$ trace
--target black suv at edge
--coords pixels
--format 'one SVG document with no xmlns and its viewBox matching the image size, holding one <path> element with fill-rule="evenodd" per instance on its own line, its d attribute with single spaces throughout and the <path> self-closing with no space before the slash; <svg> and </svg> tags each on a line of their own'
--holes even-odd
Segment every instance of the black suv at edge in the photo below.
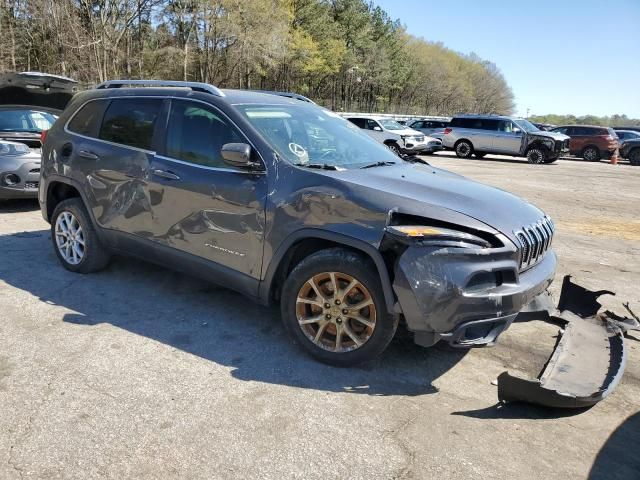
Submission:
<svg viewBox="0 0 640 480">
<path fill-rule="evenodd" d="M 401 321 L 414 334 L 416 343 L 427 347 L 442 339 L 458 346 L 490 345 L 522 308 L 543 295 L 555 275 L 556 257 L 551 247 L 554 227 L 550 219 L 534 206 L 510 194 L 411 159 L 403 160 L 331 111 L 300 100 L 267 93 L 219 89 L 208 84 L 148 81 L 109 81 L 90 91 L 77 94 L 46 136 L 39 196 L 44 219 L 50 222 L 54 250 L 65 269 L 84 274 L 106 267 L 111 254 L 131 255 L 193 274 L 243 293 L 263 303 L 280 301 L 284 325 L 295 341 L 318 360 L 338 365 L 350 365 L 371 359 L 386 348 Z"/>
</svg>

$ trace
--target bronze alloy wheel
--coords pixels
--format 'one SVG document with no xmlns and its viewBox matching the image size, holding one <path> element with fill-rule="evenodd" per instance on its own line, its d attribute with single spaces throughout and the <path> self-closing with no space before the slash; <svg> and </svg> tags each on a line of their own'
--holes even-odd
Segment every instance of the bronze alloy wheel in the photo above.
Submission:
<svg viewBox="0 0 640 480">
<path fill-rule="evenodd" d="M 325 350 L 337 353 L 343 353 L 358 349 L 370 339 L 376 327 L 377 314 L 375 304 L 370 293 L 362 283 L 352 276 L 338 272 L 326 272 L 315 275 L 303 284 L 298 293 L 296 301 L 296 314 L 299 326 L 307 339 L 317 346 Z"/>
</svg>

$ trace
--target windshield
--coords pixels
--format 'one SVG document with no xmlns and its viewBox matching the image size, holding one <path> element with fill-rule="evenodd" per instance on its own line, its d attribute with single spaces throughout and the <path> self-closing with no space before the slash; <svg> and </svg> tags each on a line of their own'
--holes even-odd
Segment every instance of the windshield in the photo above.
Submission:
<svg viewBox="0 0 640 480">
<path fill-rule="evenodd" d="M 9 110 L 0 110 L 0 131 L 9 132 L 30 132 L 39 133 L 43 130 L 49 130 L 57 118 L 50 113 L 33 110 L 23 109 L 11 109 Z"/>
<path fill-rule="evenodd" d="M 393 120 L 379 120 L 379 122 L 385 129 L 392 130 L 403 130 L 407 128 L 407 127 Z"/>
<path fill-rule="evenodd" d="M 296 165 L 308 165 L 319 164 L 342 168 L 358 168 L 376 162 L 400 162 L 399 158 L 383 145 L 372 139 L 356 126 L 331 111 L 308 104 L 297 105 L 272 105 L 268 106 L 244 105 L 236 106 L 282 158 Z"/>
<path fill-rule="evenodd" d="M 527 120 L 523 119 L 517 119 L 513 121 L 524 131 L 528 133 L 540 131 L 537 127 Z"/>
</svg>

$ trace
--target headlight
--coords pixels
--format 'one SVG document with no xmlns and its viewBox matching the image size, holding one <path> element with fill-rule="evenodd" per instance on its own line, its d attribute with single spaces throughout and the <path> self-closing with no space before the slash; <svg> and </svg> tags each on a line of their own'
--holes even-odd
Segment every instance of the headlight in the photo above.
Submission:
<svg viewBox="0 0 640 480">
<path fill-rule="evenodd" d="M 445 246 L 451 246 L 475 248 L 488 248 L 492 245 L 487 241 L 477 236 L 464 232 L 438 227 L 414 225 L 400 225 L 396 226 L 390 226 L 386 228 L 387 232 L 401 239 L 420 241 L 424 243 L 435 244 Z"/>
<path fill-rule="evenodd" d="M 19 143 L 7 142 L 0 141 L 0 155 L 7 155 L 16 156 L 28 154 L 31 151 L 27 145 Z"/>
</svg>

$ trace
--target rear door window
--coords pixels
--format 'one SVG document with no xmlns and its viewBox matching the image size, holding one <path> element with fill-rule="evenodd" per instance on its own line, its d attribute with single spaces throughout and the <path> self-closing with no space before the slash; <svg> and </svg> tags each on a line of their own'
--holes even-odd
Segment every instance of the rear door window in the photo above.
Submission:
<svg viewBox="0 0 640 480">
<path fill-rule="evenodd" d="M 99 131 L 105 109 L 109 101 L 101 100 L 95 100 L 87 103 L 74 115 L 68 125 L 68 130 L 74 133 L 94 138 L 98 136 Z"/>
<path fill-rule="evenodd" d="M 158 99 L 136 98 L 138 99 L 114 99 L 106 110 L 99 135 L 99 139 L 146 150 L 151 150 L 154 127 L 161 110 L 162 100 Z"/>
<path fill-rule="evenodd" d="M 488 130 L 497 131 L 499 128 L 500 121 L 499 120 L 487 119 L 482 119 L 480 125 L 479 129 L 480 128 L 484 130 Z"/>
<path fill-rule="evenodd" d="M 366 125 L 365 119 L 361 118 L 348 118 L 349 121 L 359 127 L 364 129 Z"/>
</svg>

